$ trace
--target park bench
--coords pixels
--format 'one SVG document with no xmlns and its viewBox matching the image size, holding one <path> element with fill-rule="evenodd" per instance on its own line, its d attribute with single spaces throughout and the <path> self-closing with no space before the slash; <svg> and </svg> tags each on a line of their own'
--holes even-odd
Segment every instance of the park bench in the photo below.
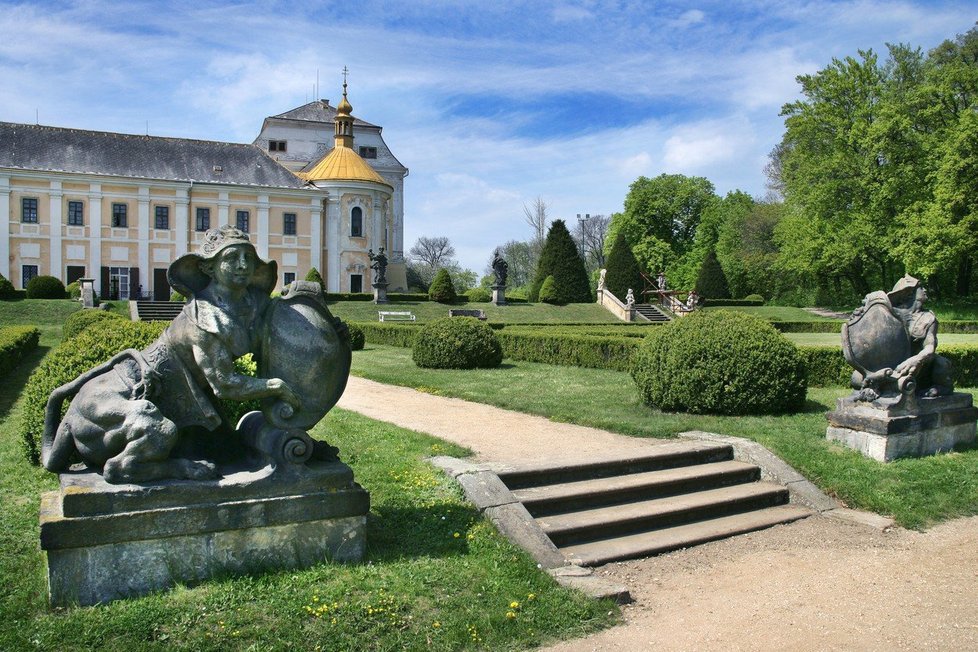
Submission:
<svg viewBox="0 0 978 652">
<path fill-rule="evenodd" d="M 409 311 L 378 311 L 379 319 L 380 322 L 396 321 L 416 321 L 416 316 Z"/>
<path fill-rule="evenodd" d="M 483 309 L 449 309 L 449 317 L 474 317 L 480 320 L 485 321 L 487 318 Z"/>
</svg>

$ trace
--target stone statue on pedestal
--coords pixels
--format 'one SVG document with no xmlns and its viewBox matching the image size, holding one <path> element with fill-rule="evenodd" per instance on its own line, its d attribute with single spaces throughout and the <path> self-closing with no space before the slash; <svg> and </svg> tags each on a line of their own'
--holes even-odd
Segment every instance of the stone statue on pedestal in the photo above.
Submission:
<svg viewBox="0 0 978 652">
<path fill-rule="evenodd" d="M 371 267 L 375 272 L 373 283 L 374 288 L 382 284 L 387 285 L 386 271 L 388 264 L 388 259 L 384 252 L 384 248 L 380 247 L 375 255 L 372 250 L 368 250 L 368 257 L 371 261 Z"/>
<path fill-rule="evenodd" d="M 492 303 L 496 305 L 506 305 L 505 291 L 508 275 L 508 263 L 502 258 L 499 248 L 494 251 L 494 256 L 491 264 L 494 274 L 494 282 L 492 286 Z"/>
</svg>

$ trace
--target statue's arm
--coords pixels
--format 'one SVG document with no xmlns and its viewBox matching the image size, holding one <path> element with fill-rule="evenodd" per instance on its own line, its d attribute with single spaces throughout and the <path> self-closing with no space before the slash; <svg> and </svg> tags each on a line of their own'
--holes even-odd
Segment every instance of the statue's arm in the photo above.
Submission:
<svg viewBox="0 0 978 652">
<path fill-rule="evenodd" d="M 923 340 L 921 351 L 898 365 L 896 369 L 897 374 L 908 374 L 912 375 L 916 374 L 920 366 L 932 359 L 936 353 L 937 343 L 937 322 L 933 321 L 927 328 Z"/>
<path fill-rule="evenodd" d="M 216 398 L 240 401 L 270 397 L 280 398 L 294 407 L 299 408 L 300 400 L 282 379 L 276 378 L 267 379 L 257 378 L 237 372 L 232 356 L 219 340 L 213 335 L 205 334 L 205 337 L 193 345 L 193 353 L 196 361 L 203 372 Z"/>
</svg>

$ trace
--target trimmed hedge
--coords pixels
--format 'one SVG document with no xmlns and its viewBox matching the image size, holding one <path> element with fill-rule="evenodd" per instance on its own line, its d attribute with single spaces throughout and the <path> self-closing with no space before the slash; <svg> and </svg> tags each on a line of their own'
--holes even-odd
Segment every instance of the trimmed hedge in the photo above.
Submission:
<svg viewBox="0 0 978 652">
<path fill-rule="evenodd" d="M 129 321 L 117 313 L 104 310 L 92 309 L 83 309 L 68 316 L 64 323 L 63 332 L 63 340 L 68 340 L 73 338 L 94 324 L 106 321 Z"/>
<path fill-rule="evenodd" d="M 771 321 L 772 325 L 781 332 L 804 333 L 841 333 L 841 327 L 845 322 L 841 320 L 820 320 L 818 321 L 792 322 L 780 321 Z M 963 334 L 978 333 L 978 321 L 960 320 L 939 321 L 939 334 Z"/>
<path fill-rule="evenodd" d="M 354 351 L 363 349 L 365 344 L 365 336 L 363 330 L 357 325 L 347 323 L 348 331 L 348 336 L 351 348 Z"/>
<path fill-rule="evenodd" d="M 42 275 L 31 278 L 26 287 L 27 298 L 34 299 L 62 299 L 66 298 L 66 290 L 64 285 L 60 279 L 52 276 Z"/>
<path fill-rule="evenodd" d="M 72 339 L 66 340 L 45 358 L 30 377 L 23 391 L 23 411 L 21 429 L 23 451 L 30 463 L 36 466 L 39 462 L 41 440 L 43 433 L 45 408 L 47 400 L 53 390 L 128 348 L 143 349 L 155 340 L 166 327 L 169 322 L 133 322 L 122 319 L 105 323 L 102 328 L 85 330 Z M 232 427 L 246 411 L 260 409 L 258 401 L 238 402 L 227 401 L 222 403 Z M 254 375 L 255 365 L 248 355 L 234 363 L 239 372 Z M 62 407 L 66 410 L 69 402 Z"/>
<path fill-rule="evenodd" d="M 17 296 L 17 292 L 11 282 L 0 273 L 0 300 L 7 301 L 15 299 Z"/>
<path fill-rule="evenodd" d="M 536 333 L 513 331 L 507 329 L 497 332 L 505 357 L 515 360 L 544 363 L 549 364 L 629 371 L 634 352 L 641 343 L 642 339 L 610 336 L 594 336 L 560 333 Z"/>
<path fill-rule="evenodd" d="M 0 375 L 5 376 L 11 372 L 29 352 L 35 349 L 38 345 L 40 333 L 39 329 L 29 326 L 12 326 L 0 328 Z"/>
<path fill-rule="evenodd" d="M 428 368 L 454 369 L 491 368 L 500 366 L 503 354 L 499 339 L 490 327 L 473 317 L 450 317 L 437 320 L 424 325 L 418 330 L 412 349 L 413 360 L 419 367 Z"/>
<path fill-rule="evenodd" d="M 703 301 L 703 307 L 718 307 L 722 306 L 739 307 L 752 307 L 763 306 L 765 302 L 764 302 L 763 298 L 759 300 L 746 298 L 736 299 L 714 298 L 705 298 Z"/>
<path fill-rule="evenodd" d="M 644 403 L 661 410 L 724 415 L 773 414 L 796 411 L 804 405 L 807 388 L 804 363 L 795 346 L 763 319 L 743 313 L 718 311 L 696 313 L 658 329 L 645 339 L 633 358 L 632 374 Z"/>
</svg>

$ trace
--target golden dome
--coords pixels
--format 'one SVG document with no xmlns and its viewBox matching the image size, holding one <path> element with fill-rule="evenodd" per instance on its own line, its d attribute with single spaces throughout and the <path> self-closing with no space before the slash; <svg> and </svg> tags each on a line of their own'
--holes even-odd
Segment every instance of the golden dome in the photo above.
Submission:
<svg viewBox="0 0 978 652">
<path fill-rule="evenodd" d="M 326 180 L 343 180 L 364 181 L 382 184 L 392 189 L 391 185 L 385 180 L 351 148 L 343 146 L 337 146 L 307 172 L 296 173 L 302 178 L 311 182 Z"/>
</svg>

